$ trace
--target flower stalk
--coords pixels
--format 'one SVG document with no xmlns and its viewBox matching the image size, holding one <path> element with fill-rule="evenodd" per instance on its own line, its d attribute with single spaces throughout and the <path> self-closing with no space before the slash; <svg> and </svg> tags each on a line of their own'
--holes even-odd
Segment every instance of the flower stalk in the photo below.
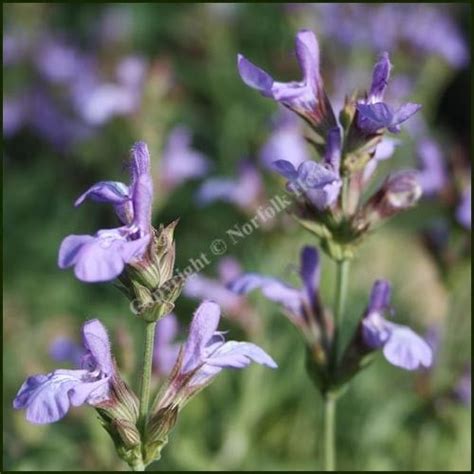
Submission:
<svg viewBox="0 0 474 474">
<path fill-rule="evenodd" d="M 148 416 L 150 393 L 150 387 L 152 367 L 153 353 L 155 333 L 156 322 L 148 322 L 146 325 L 145 344 L 144 348 L 143 369 L 141 376 L 140 393 L 139 418 L 138 425 L 143 434 L 144 432 Z"/>
</svg>

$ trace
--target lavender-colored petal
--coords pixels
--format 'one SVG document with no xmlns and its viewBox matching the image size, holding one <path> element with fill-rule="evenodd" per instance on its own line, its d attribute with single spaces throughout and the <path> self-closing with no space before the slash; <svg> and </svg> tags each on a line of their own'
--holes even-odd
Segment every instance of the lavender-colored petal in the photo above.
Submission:
<svg viewBox="0 0 474 474">
<path fill-rule="evenodd" d="M 150 158 L 147 145 L 143 142 L 136 142 L 131 149 L 132 175 L 132 184 L 133 222 L 139 229 L 142 237 L 151 233 L 152 201 L 153 203 L 153 187 L 152 178 L 150 172 Z"/>
<path fill-rule="evenodd" d="M 386 280 L 377 280 L 373 285 L 369 301 L 368 312 L 382 312 L 388 310 L 390 307 L 391 291 L 391 287 L 390 283 Z"/>
<path fill-rule="evenodd" d="M 380 102 L 383 100 L 384 93 L 388 83 L 390 72 L 392 66 L 389 59 L 388 52 L 383 52 L 379 60 L 376 64 L 373 71 L 372 82 L 371 87 L 369 93 L 369 102 L 373 103 Z"/>
<path fill-rule="evenodd" d="M 432 363 L 432 351 L 430 347 L 424 340 L 408 327 L 397 325 L 390 323 L 392 330 L 390 337 L 384 346 L 383 351 L 385 358 L 393 365 L 409 370 L 415 370 L 421 367 L 429 368 Z"/>
<path fill-rule="evenodd" d="M 421 104 L 411 103 L 407 103 L 403 105 L 394 113 L 392 125 L 397 126 L 407 120 L 422 108 Z"/>
<path fill-rule="evenodd" d="M 339 173 L 340 162 L 341 156 L 342 143 L 341 138 L 341 133 L 338 127 L 333 127 L 328 133 L 325 154 L 324 159 L 325 163 L 329 165 L 334 172 Z"/>
<path fill-rule="evenodd" d="M 97 318 L 86 322 L 84 325 L 82 330 L 84 347 L 90 352 L 97 366 L 104 374 L 111 375 L 114 371 L 114 367 L 111 354 L 111 348 L 109 339 L 106 328 L 103 325 Z"/>
<path fill-rule="evenodd" d="M 245 84 L 261 92 L 265 96 L 271 96 L 272 94 L 273 79 L 270 75 L 246 59 L 243 55 L 239 54 L 237 64 L 239 73 Z"/>
<path fill-rule="evenodd" d="M 93 236 L 87 235 L 70 235 L 63 240 L 60 247 L 59 251 L 58 262 L 58 266 L 62 269 L 68 268 L 76 263 L 78 258 L 79 253 L 85 244 L 91 243 L 95 240 Z"/>
<path fill-rule="evenodd" d="M 295 48 L 298 61 L 303 73 L 304 81 L 315 90 L 317 87 L 320 80 L 319 72 L 320 62 L 319 44 L 313 32 L 309 30 L 300 30 L 297 34 L 295 40 Z"/>
<path fill-rule="evenodd" d="M 271 368 L 277 368 L 277 365 L 273 359 L 262 349 L 258 346 L 254 344 L 246 342 L 228 341 L 221 345 L 206 358 L 205 362 L 210 365 L 222 368 L 243 368 L 249 365 L 252 361 Z"/>
<path fill-rule="evenodd" d="M 298 179 L 298 173 L 294 166 L 290 161 L 282 160 L 273 161 L 271 165 L 272 169 L 289 180 L 292 181 Z"/>
<path fill-rule="evenodd" d="M 203 362 L 205 355 L 205 348 L 213 336 L 217 329 L 220 318 L 220 309 L 218 305 L 211 301 L 204 301 L 198 308 L 195 313 L 192 320 L 187 341 L 184 348 L 183 371 L 188 372 Z"/>
<path fill-rule="evenodd" d="M 150 235 L 146 235 L 140 239 L 127 241 L 126 236 L 120 234 L 119 228 L 99 231 L 95 237 L 89 236 L 70 236 L 65 238 L 61 245 L 59 253 L 59 268 L 66 268 L 74 265 L 74 271 L 77 278 L 86 282 L 110 281 L 117 277 L 123 270 L 125 264 L 141 257 L 146 249 L 150 239 Z"/>
<path fill-rule="evenodd" d="M 373 104 L 357 103 L 357 109 L 358 113 L 357 118 L 357 125 L 365 134 L 373 134 L 384 128 L 391 127 L 394 123 L 394 113 L 389 105 L 382 102 Z"/>
<path fill-rule="evenodd" d="M 367 346 L 373 349 L 377 349 L 384 346 L 391 336 L 392 328 L 389 322 L 384 319 L 378 312 L 371 312 L 364 317 L 361 324 L 362 336 L 364 341 Z"/>
<path fill-rule="evenodd" d="M 95 202 L 115 204 L 122 204 L 131 199 L 130 191 L 127 185 L 123 183 L 114 181 L 103 181 L 95 184 L 86 191 L 75 201 L 74 206 L 77 207 L 81 205 L 86 199 L 90 199 Z"/>
<path fill-rule="evenodd" d="M 307 293 L 308 299 L 309 301 L 313 302 L 317 291 L 318 291 L 320 279 L 320 260 L 318 250 L 314 247 L 306 246 L 301 250 L 300 263 L 300 275 Z"/>
<path fill-rule="evenodd" d="M 88 372 L 84 370 L 57 370 L 46 375 L 37 375 L 29 377 L 22 385 L 14 400 L 13 405 L 15 409 L 26 409 L 26 418 L 29 422 L 37 424 L 42 424 L 55 422 L 64 417 L 71 405 L 70 392 L 83 383 L 82 379 L 87 376 Z"/>
</svg>

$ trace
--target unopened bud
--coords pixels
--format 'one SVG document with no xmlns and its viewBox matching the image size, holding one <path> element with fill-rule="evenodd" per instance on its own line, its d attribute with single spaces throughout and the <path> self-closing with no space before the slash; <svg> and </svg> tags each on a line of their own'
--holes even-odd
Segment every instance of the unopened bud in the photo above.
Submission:
<svg viewBox="0 0 474 474">
<path fill-rule="evenodd" d="M 364 207 L 359 215 L 356 219 L 358 227 L 370 228 L 384 220 L 398 213 L 415 205 L 422 194 L 422 189 L 417 180 L 417 175 L 415 171 L 409 170 L 404 170 L 389 176 L 379 191 L 376 192 Z"/>
</svg>

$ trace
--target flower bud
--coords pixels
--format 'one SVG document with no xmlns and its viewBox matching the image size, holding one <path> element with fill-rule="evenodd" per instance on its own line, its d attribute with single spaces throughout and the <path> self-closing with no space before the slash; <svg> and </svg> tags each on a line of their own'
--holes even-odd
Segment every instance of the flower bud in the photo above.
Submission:
<svg viewBox="0 0 474 474">
<path fill-rule="evenodd" d="M 381 221 L 415 205 L 422 194 L 422 189 L 417 180 L 416 172 L 411 170 L 403 170 L 388 177 L 381 188 L 370 199 L 356 218 L 357 228 L 369 228 L 380 223 Z"/>
<path fill-rule="evenodd" d="M 144 461 L 146 465 L 160 458 L 162 448 L 165 446 L 168 440 L 168 433 L 172 430 L 176 423 L 179 409 L 178 406 L 172 406 L 170 405 L 157 411 L 149 420 L 145 432 L 145 440 L 143 449 L 144 455 Z"/>
<path fill-rule="evenodd" d="M 117 452 L 120 457 L 131 466 L 142 466 L 141 439 L 140 434 L 136 426 L 139 412 L 139 406 L 138 399 L 126 384 L 116 372 L 111 381 L 111 388 L 108 399 L 95 407 L 102 425 L 112 438 Z"/>
<path fill-rule="evenodd" d="M 154 230 L 153 237 L 146 255 L 138 262 L 127 266 L 127 270 L 120 278 L 124 291 L 132 303 L 132 311 L 146 321 L 156 321 L 174 309 L 174 302 L 180 294 L 182 287 L 181 283 L 171 285 L 175 259 L 175 245 L 173 235 L 178 221 L 176 220 L 166 227 L 160 226 L 159 230 Z"/>
</svg>

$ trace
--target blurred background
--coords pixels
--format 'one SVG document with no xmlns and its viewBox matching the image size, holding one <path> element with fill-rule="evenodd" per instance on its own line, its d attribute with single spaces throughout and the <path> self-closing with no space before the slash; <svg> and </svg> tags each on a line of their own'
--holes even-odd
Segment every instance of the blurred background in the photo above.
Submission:
<svg viewBox="0 0 474 474">
<path fill-rule="evenodd" d="M 58 247 L 65 235 L 116 226 L 109 207 L 89 204 L 75 210 L 72 203 L 87 187 L 100 180 L 128 181 L 126 162 L 130 146 L 139 139 L 147 142 L 151 153 L 156 193 L 154 226 L 180 218 L 176 233 L 178 270 L 205 251 L 212 261 L 175 305 L 184 335 L 199 298 L 215 297 L 224 309 L 223 327 L 232 339 L 256 341 L 279 362 L 278 371 L 256 367 L 223 374 L 183 410 L 160 461 L 149 470 L 317 470 L 322 468 L 321 399 L 304 371 L 304 345 L 297 331 L 276 308 L 256 293 L 244 300 L 228 294 L 223 286 L 229 271 L 256 271 L 298 284 L 296 268 L 300 246 L 314 243 L 311 235 L 298 228 L 288 216 L 280 215 L 217 257 L 208 252 L 211 242 L 231 227 L 245 225 L 262 203 L 282 189 L 282 183 L 267 169 L 269 161 L 296 153 L 311 158 L 300 123 L 284 115 L 275 104 L 244 85 L 237 74 L 236 55 L 240 52 L 281 81 L 301 78 L 293 49 L 295 32 L 308 27 L 318 35 L 321 51 L 321 73 L 336 113 L 348 93 L 369 88 L 372 68 L 380 52 L 388 50 L 394 66 L 388 92 L 392 103 L 417 102 L 424 106 L 393 141 L 394 155 L 380 164 L 372 182 L 377 186 L 388 172 L 405 167 L 418 168 L 426 180 L 424 197 L 416 208 L 395 219 L 364 243 L 351 268 L 346 338 L 364 311 L 373 280 L 386 277 L 393 282 L 396 318 L 426 336 L 436 351 L 436 363 L 430 371 L 408 373 L 391 366 L 380 356 L 370 369 L 356 377 L 337 407 L 339 470 L 469 470 L 471 465 L 471 361 L 470 82 L 470 5 L 464 4 L 207 4 L 4 4 L 3 19 L 4 326 L 4 470 L 126 470 L 90 407 L 76 408 L 55 425 L 33 426 L 12 409 L 12 401 L 25 376 L 68 365 L 54 359 L 54 345 L 67 338 L 79 341 L 80 327 L 86 318 L 100 317 L 110 331 L 119 366 L 132 385 L 141 356 L 142 325 L 134 321 L 125 298 L 110 284 L 82 284 L 56 266 Z M 324 256 L 321 294 L 326 305 L 333 304 L 334 264 Z"/>
</svg>

